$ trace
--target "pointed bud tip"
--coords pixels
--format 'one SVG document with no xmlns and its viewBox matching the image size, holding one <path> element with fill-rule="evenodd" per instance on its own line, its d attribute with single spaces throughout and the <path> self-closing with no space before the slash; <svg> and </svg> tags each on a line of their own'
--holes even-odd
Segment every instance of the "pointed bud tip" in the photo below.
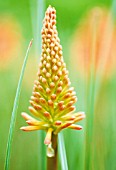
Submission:
<svg viewBox="0 0 116 170">
<path fill-rule="evenodd" d="M 49 145 L 51 142 L 51 140 L 47 139 L 45 139 L 44 142 L 45 145 Z"/>
<path fill-rule="evenodd" d="M 27 113 L 23 112 L 22 111 L 21 115 L 26 121 L 29 117 L 29 115 Z"/>
<path fill-rule="evenodd" d="M 25 127 L 22 127 L 19 129 L 25 131 Z"/>
<path fill-rule="evenodd" d="M 27 113 L 23 112 L 22 111 L 21 116 L 25 116 L 26 114 Z"/>
<path fill-rule="evenodd" d="M 83 128 L 83 127 L 78 125 L 77 131 L 78 130 L 82 130 Z"/>
<path fill-rule="evenodd" d="M 27 125 L 32 125 L 32 122 L 29 120 L 28 120 L 25 122 L 29 124 Z"/>
<path fill-rule="evenodd" d="M 29 47 L 31 47 L 33 42 L 33 39 L 32 39 L 29 44 Z"/>
<path fill-rule="evenodd" d="M 85 112 L 81 112 L 83 119 L 86 117 Z"/>
</svg>

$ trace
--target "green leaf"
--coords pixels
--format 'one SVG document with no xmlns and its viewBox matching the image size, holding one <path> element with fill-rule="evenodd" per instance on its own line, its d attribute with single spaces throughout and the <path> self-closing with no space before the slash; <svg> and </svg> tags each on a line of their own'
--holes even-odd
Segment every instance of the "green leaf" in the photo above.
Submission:
<svg viewBox="0 0 116 170">
<path fill-rule="evenodd" d="M 59 148 L 58 146 L 59 149 L 59 152 L 61 164 L 62 170 L 68 170 L 68 166 L 67 161 L 65 148 L 63 136 L 62 131 L 60 134 L 59 132 L 58 139 Z"/>
<path fill-rule="evenodd" d="M 21 89 L 23 77 L 24 76 L 24 72 L 25 70 L 28 57 L 28 56 L 30 49 L 30 48 L 32 44 L 32 40 L 31 40 L 28 46 L 24 60 L 24 61 L 21 72 L 18 84 L 15 98 L 14 103 L 13 109 L 12 112 L 11 120 L 10 125 L 8 138 L 7 145 L 6 155 L 5 164 L 5 170 L 8 170 L 9 169 L 10 159 L 11 151 L 13 136 L 15 125 L 16 118 L 17 114 L 17 112 L 19 101 Z"/>
</svg>

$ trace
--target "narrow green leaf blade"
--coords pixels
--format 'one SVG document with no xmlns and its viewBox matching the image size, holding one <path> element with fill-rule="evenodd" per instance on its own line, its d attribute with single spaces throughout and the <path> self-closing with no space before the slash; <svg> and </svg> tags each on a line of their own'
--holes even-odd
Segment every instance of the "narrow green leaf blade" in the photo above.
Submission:
<svg viewBox="0 0 116 170">
<path fill-rule="evenodd" d="M 63 136 L 62 131 L 60 134 L 59 132 L 58 139 L 59 148 L 58 146 L 59 149 L 59 152 L 61 163 L 62 170 L 68 170 L 68 166 L 67 161 L 65 148 Z"/>
<path fill-rule="evenodd" d="M 7 145 L 6 153 L 5 166 L 5 170 L 9 170 L 10 157 L 11 153 L 11 149 L 13 137 L 14 127 L 15 129 L 15 123 L 17 112 L 19 101 L 20 94 L 21 90 L 22 81 L 23 79 L 24 73 L 26 66 L 27 61 L 29 52 L 30 50 L 30 48 L 32 44 L 32 40 L 31 40 L 28 46 L 24 60 L 20 76 L 18 84 L 15 98 L 14 103 L 13 109 L 12 112 L 11 120 L 10 125 L 8 138 Z"/>
</svg>

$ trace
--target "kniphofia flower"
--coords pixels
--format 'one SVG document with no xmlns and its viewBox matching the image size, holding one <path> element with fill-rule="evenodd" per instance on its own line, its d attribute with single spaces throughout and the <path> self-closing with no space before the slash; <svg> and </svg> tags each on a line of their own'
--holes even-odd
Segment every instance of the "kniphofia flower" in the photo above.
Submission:
<svg viewBox="0 0 116 170">
<path fill-rule="evenodd" d="M 90 10 L 84 21 L 80 23 L 80 25 L 77 29 L 74 35 L 74 38 L 72 44 L 71 53 L 73 57 L 73 59 L 72 59 L 74 67 L 79 73 L 86 74 L 87 77 L 90 76 L 91 69 L 94 64 L 94 69 L 95 75 L 101 76 L 104 78 L 108 78 L 115 70 L 116 66 L 115 62 L 116 50 L 116 29 L 114 19 L 111 11 L 109 11 L 103 8 L 98 7 L 94 7 L 91 11 Z"/>
<path fill-rule="evenodd" d="M 0 15 L 0 69 L 7 68 L 10 62 L 17 56 L 18 52 L 19 51 L 20 51 L 22 39 L 22 36 L 19 24 L 17 22 L 15 19 L 8 15 Z M 16 50 L 17 48 L 17 52 Z"/>
<path fill-rule="evenodd" d="M 62 52 L 62 47 L 60 44 L 60 40 L 58 37 L 58 33 L 56 27 L 56 10 L 50 6 L 49 6 L 45 14 L 45 19 L 44 17 L 42 32 L 41 31 L 42 37 L 42 51 L 38 74 L 37 73 L 38 78 L 34 83 L 33 94 L 30 101 L 31 107 L 30 105 L 29 109 L 34 118 L 29 115 L 26 113 L 22 113 L 23 118 L 25 119 L 29 126 L 27 126 L 21 127 L 22 130 L 27 131 L 39 130 L 43 130 L 47 132 L 44 143 L 48 146 L 51 142 L 52 134 L 58 134 L 62 129 L 67 128 L 79 130 L 83 128 L 79 125 L 75 124 L 77 122 L 83 119 L 85 116 L 83 112 L 73 113 L 75 111 L 75 107 L 74 104 L 77 100 L 76 94 L 73 87 L 71 87 L 71 85 L 70 81 L 68 77 L 68 72 L 66 68 L 66 65 L 63 59 Z"/>
</svg>

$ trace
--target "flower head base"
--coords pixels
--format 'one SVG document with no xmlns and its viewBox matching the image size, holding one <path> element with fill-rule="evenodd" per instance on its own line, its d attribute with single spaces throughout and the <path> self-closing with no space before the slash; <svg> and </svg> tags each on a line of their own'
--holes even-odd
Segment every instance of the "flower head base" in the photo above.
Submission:
<svg viewBox="0 0 116 170">
<path fill-rule="evenodd" d="M 50 146 L 51 143 L 52 133 L 57 134 L 63 129 L 65 128 L 69 128 L 79 130 L 83 128 L 75 123 L 83 119 L 85 116 L 83 112 L 81 112 L 73 114 L 74 109 L 75 111 L 75 106 L 72 105 L 77 101 L 77 99 L 76 94 L 73 87 L 70 87 L 70 81 L 68 77 L 68 72 L 66 68 L 66 64 L 64 62 L 62 54 L 62 47 L 60 44 L 60 40 L 58 37 L 58 33 L 56 29 L 56 13 L 55 9 L 50 6 L 49 6 L 46 12 L 45 17 L 43 23 L 43 28 L 41 33 L 42 35 L 42 49 L 41 60 L 39 68 L 38 76 L 38 80 L 34 82 L 33 95 L 30 101 L 31 107 L 29 107 L 30 112 L 38 119 L 33 118 L 27 114 L 26 113 L 22 113 L 23 118 L 24 118 L 29 125 L 29 126 L 24 127 L 20 128 L 25 131 L 41 130 L 45 130 L 47 132 L 46 137 L 44 142 L 45 144 Z"/>
</svg>

